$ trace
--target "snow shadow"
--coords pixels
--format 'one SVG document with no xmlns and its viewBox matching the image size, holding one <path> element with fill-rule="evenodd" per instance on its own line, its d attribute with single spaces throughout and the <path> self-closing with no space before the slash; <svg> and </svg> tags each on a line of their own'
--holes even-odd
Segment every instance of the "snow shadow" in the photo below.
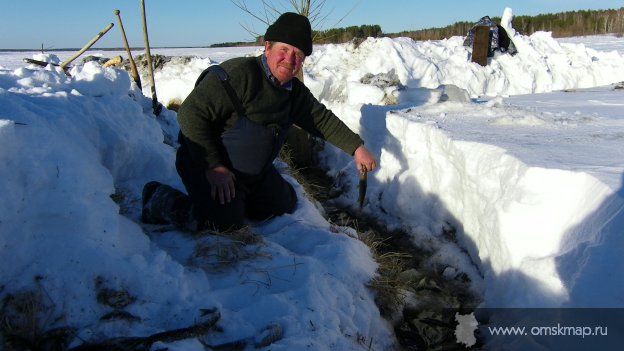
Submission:
<svg viewBox="0 0 624 351">
<path fill-rule="evenodd" d="M 624 307 L 624 296 L 620 294 L 624 289 L 624 279 L 620 278 L 624 268 L 624 241 L 622 237 L 624 233 L 624 185 L 620 186 L 617 191 L 603 201 L 597 209 L 576 226 L 566 233 L 563 243 L 576 243 L 578 245 L 556 259 L 557 271 L 569 290 L 569 299 L 573 302 L 563 305 L 569 307 L 593 308 L 600 307 Z M 624 184 L 624 173 L 620 183 Z"/>
<path fill-rule="evenodd" d="M 367 196 L 370 203 L 368 210 L 372 216 L 384 224 L 390 233 L 395 229 L 408 232 L 410 242 L 418 251 L 413 254 L 421 256 L 416 259 L 422 263 L 421 269 L 441 280 L 448 278 L 452 280 L 468 277 L 473 283 L 470 288 L 473 292 L 482 290 L 482 284 L 484 267 L 479 258 L 477 245 L 472 238 L 465 234 L 463 225 L 449 210 L 437 194 L 425 191 L 415 176 L 408 173 L 411 165 L 405 154 L 402 142 L 393 136 L 386 126 L 386 113 L 407 108 L 414 107 L 413 103 L 391 106 L 363 105 L 361 109 L 362 121 L 367 148 L 375 155 L 390 154 L 392 159 L 399 165 L 395 175 L 380 175 L 381 179 L 369 177 L 369 191 Z M 403 238 L 394 238 L 405 244 Z M 383 170 L 383 159 L 379 168 Z M 490 267 L 485 267 L 485 271 L 490 271 Z M 380 140 L 377 136 L 384 136 Z"/>
<path fill-rule="evenodd" d="M 388 130 L 386 124 L 386 114 L 393 111 L 411 107 L 413 104 L 393 105 L 389 106 L 365 104 L 360 109 L 361 117 L 361 126 L 366 129 L 362 131 L 367 147 L 374 155 L 381 155 L 382 151 L 382 147 L 396 158 L 400 164 L 402 169 L 408 169 L 408 162 L 403 153 L 401 141 L 394 137 Z M 378 136 L 383 136 L 382 140 Z"/>
</svg>

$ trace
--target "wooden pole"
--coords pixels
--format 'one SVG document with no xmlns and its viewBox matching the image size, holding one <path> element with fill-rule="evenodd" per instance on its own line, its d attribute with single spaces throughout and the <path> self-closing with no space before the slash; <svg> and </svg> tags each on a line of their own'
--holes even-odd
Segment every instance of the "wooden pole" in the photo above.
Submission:
<svg viewBox="0 0 624 351">
<path fill-rule="evenodd" d="M 157 98 L 155 85 L 154 81 L 154 77 L 153 68 L 151 60 L 150 50 L 148 34 L 146 18 L 145 9 L 145 5 L 144 0 L 140 0 L 140 2 L 142 13 L 143 30 L 145 46 L 145 50 L 148 69 L 150 82 L 151 86 L 152 100 L 153 113 L 157 116 L 159 115 L 162 109 L 162 105 L 159 104 Z"/>
<path fill-rule="evenodd" d="M 35 64 L 44 67 L 48 65 L 56 66 L 60 66 L 60 64 L 56 64 L 56 63 L 42 61 L 28 58 L 24 58 L 23 61 L 30 64 Z"/>
<path fill-rule="evenodd" d="M 73 56 L 69 59 L 60 64 L 60 66 L 64 71 L 67 65 L 68 65 L 88 49 L 113 27 L 113 23 L 110 23 L 107 27 L 103 28 L 105 29 L 99 33 L 88 43 L 79 51 Z"/>
<path fill-rule="evenodd" d="M 113 11 L 118 20 L 123 42 L 129 59 L 131 71 L 131 75 L 133 79 L 137 85 L 139 89 L 142 89 L 141 79 L 139 74 L 134 60 L 133 59 L 124 29 L 122 21 L 120 15 L 120 11 L 117 9 Z"/>
</svg>

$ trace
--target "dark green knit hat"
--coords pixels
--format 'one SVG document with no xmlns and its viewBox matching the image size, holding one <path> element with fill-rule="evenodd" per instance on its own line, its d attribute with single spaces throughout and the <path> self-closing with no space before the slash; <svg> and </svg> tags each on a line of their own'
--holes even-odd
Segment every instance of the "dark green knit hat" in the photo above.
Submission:
<svg viewBox="0 0 624 351">
<path fill-rule="evenodd" d="M 292 12 L 288 12 L 281 15 L 273 24 L 269 26 L 264 37 L 264 41 L 273 41 L 282 42 L 294 46 L 303 51 L 306 56 L 309 56 L 312 52 L 312 34 L 310 22 L 307 17 Z"/>
</svg>

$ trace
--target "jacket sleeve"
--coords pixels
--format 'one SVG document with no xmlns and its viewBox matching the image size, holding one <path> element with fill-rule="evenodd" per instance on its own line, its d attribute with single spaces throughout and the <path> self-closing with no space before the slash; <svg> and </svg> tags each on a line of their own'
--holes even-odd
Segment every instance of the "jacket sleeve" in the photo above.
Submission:
<svg viewBox="0 0 624 351">
<path fill-rule="evenodd" d="M 323 104 L 318 101 L 309 90 L 301 82 L 297 81 L 296 87 L 293 91 L 295 98 L 293 112 L 295 116 L 295 124 L 315 136 L 322 138 L 352 156 L 356 149 L 364 143 L 360 136 L 351 130 L 345 123 Z"/>
<path fill-rule="evenodd" d="M 213 74 L 208 74 L 191 92 L 184 101 L 178 112 L 177 117 L 181 132 L 184 137 L 192 159 L 209 169 L 225 164 L 221 150 L 220 134 L 223 130 L 225 122 L 234 112 L 232 105 L 228 103 L 227 96 L 219 80 Z"/>
</svg>

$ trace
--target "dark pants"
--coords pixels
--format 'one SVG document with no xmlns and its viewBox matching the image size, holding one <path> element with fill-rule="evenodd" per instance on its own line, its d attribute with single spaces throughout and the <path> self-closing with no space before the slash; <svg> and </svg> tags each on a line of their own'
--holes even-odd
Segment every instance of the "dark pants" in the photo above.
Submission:
<svg viewBox="0 0 624 351">
<path fill-rule="evenodd" d="M 235 187 L 235 196 L 230 203 L 221 204 L 211 196 L 211 187 L 205 176 L 205 168 L 195 166 L 191 160 L 188 151 L 185 147 L 180 147 L 177 152 L 176 167 L 188 193 L 190 206 L 186 205 L 192 213 L 192 218 L 196 221 L 199 230 L 216 228 L 222 230 L 232 229 L 243 226 L 245 217 L 255 220 L 261 220 L 287 213 L 292 213 L 296 207 L 297 197 L 293 187 L 287 182 L 282 177 L 272 164 L 267 167 L 259 175 L 250 175 L 234 171 L 236 176 Z"/>
</svg>

